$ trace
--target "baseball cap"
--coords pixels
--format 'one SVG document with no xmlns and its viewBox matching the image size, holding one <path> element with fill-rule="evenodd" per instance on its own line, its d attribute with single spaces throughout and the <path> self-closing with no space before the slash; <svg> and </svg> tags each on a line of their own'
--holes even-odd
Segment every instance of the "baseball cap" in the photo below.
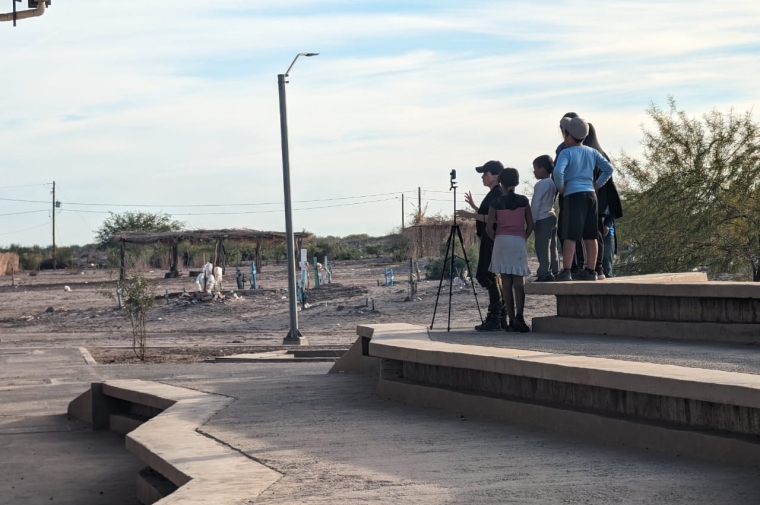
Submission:
<svg viewBox="0 0 760 505">
<path fill-rule="evenodd" d="M 565 116 L 560 122 L 560 125 L 563 130 L 567 130 L 573 138 L 580 140 L 585 139 L 588 135 L 589 131 L 589 127 L 585 120 L 579 117 L 570 118 Z"/>
<path fill-rule="evenodd" d="M 494 175 L 499 175 L 504 169 L 503 165 L 500 161 L 492 160 L 487 162 L 482 166 L 476 167 L 476 171 L 479 173 L 484 173 L 488 172 Z"/>
</svg>

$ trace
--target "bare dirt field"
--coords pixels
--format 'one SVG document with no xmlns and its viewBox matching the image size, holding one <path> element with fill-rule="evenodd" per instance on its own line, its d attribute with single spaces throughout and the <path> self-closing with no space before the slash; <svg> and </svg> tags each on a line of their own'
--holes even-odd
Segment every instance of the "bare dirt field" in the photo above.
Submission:
<svg viewBox="0 0 760 505">
<path fill-rule="evenodd" d="M 125 312 L 117 310 L 116 302 L 103 295 L 103 291 L 115 292 L 115 273 L 103 270 L 43 272 L 36 276 L 23 275 L 16 278 L 17 287 L 12 287 L 10 277 L 0 277 L 0 341 L 3 346 L 30 347 L 86 347 L 99 363 L 133 362 L 131 324 Z M 171 297 L 185 290 L 194 291 L 196 280 L 186 277 L 164 280 L 162 271 L 144 272 L 154 286 L 157 295 L 170 294 L 170 300 L 159 299 L 148 320 L 149 362 L 195 362 L 222 355 L 279 349 L 289 326 L 286 272 L 285 264 L 265 266 L 259 276 L 259 290 L 245 292 L 240 299 L 191 304 Z M 299 312 L 299 326 L 312 347 L 346 347 L 354 342 L 356 324 L 401 322 L 430 325 L 439 281 L 421 281 L 416 299 L 407 302 L 409 269 L 408 264 L 394 264 L 380 260 L 359 260 L 334 263 L 332 283 L 307 290 L 308 309 Z M 452 299 L 451 328 L 468 329 L 479 322 L 472 288 L 454 288 Z M 528 297 L 525 318 L 556 313 L 553 297 Z M 448 287 L 444 282 L 435 323 L 436 329 L 445 328 L 448 311 Z M 382 286 L 384 268 L 394 268 L 396 286 Z M 234 269 L 228 269 L 224 284 L 225 290 L 234 287 Z M 484 315 L 487 302 L 487 293 L 478 286 L 478 299 Z"/>
</svg>

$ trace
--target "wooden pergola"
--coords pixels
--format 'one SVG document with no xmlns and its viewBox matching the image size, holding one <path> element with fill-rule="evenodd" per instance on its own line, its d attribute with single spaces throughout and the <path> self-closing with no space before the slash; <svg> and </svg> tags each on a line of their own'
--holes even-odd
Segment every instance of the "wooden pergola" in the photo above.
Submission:
<svg viewBox="0 0 760 505">
<path fill-rule="evenodd" d="M 223 269 L 226 265 L 226 255 L 223 243 L 230 241 L 252 243 L 256 244 L 255 255 L 255 263 L 259 272 L 261 268 L 261 256 L 262 246 L 274 243 L 282 243 L 286 241 L 286 234 L 282 232 L 252 230 L 243 228 L 243 229 L 203 230 L 190 230 L 163 232 L 122 232 L 115 234 L 110 243 L 120 244 L 120 281 L 125 279 L 125 250 L 126 244 L 148 245 L 153 244 L 164 244 L 170 246 L 172 253 L 171 268 L 166 277 L 179 277 L 179 244 L 183 242 L 189 242 L 193 244 L 215 243 L 215 253 L 214 264 L 219 264 Z M 294 234 L 296 251 L 302 247 L 303 242 L 313 238 L 313 234 L 305 231 Z"/>
</svg>

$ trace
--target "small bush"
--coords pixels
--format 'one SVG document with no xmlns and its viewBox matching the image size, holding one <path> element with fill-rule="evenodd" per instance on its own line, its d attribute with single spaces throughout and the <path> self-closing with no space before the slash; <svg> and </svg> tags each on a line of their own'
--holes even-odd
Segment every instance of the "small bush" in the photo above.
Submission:
<svg viewBox="0 0 760 505">
<path fill-rule="evenodd" d="M 147 319 L 147 315 L 155 306 L 155 292 L 143 275 L 138 273 L 123 287 L 123 294 L 124 306 L 130 318 L 133 334 L 133 350 L 139 359 L 144 361 L 147 336 L 146 327 Z"/>
<path fill-rule="evenodd" d="M 450 257 L 444 267 L 444 261 L 446 253 L 446 242 L 443 242 L 440 247 L 441 256 L 431 259 L 425 267 L 426 279 L 440 279 L 443 271 L 446 278 L 450 277 L 451 261 Z M 479 250 L 477 244 L 473 244 L 467 250 L 467 258 L 469 262 L 470 269 L 468 277 L 473 277 L 477 268 L 479 256 Z M 467 268 L 460 244 L 457 241 L 456 248 L 456 258 L 454 262 L 454 275 L 460 274 Z"/>
</svg>

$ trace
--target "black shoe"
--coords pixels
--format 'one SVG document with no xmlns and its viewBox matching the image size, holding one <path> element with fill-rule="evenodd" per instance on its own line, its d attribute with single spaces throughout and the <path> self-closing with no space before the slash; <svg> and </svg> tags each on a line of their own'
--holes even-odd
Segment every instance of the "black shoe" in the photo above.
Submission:
<svg viewBox="0 0 760 505">
<path fill-rule="evenodd" d="M 498 331 L 502 329 L 501 323 L 499 317 L 492 317 L 491 319 L 484 322 L 477 331 L 485 332 L 494 331 Z"/>
<path fill-rule="evenodd" d="M 480 324 L 477 325 L 473 328 L 477 331 L 481 331 L 481 328 L 487 324 L 493 317 L 493 314 L 489 311 L 486 316 L 485 320 Z"/>
<path fill-rule="evenodd" d="M 552 273 L 548 273 L 536 278 L 536 282 L 553 282 L 555 281 L 555 277 Z"/>
<path fill-rule="evenodd" d="M 530 327 L 526 323 L 522 315 L 517 315 L 512 323 L 515 329 L 521 333 L 526 333 L 531 331 Z"/>
<path fill-rule="evenodd" d="M 590 271 L 586 269 L 583 269 L 573 274 L 573 280 L 580 281 L 597 281 L 597 276 L 595 271 Z"/>
<path fill-rule="evenodd" d="M 508 333 L 516 333 L 520 331 L 511 323 L 510 324 L 504 327 L 504 331 Z"/>
<path fill-rule="evenodd" d="M 571 281 L 573 280 L 573 276 L 570 270 L 565 269 L 556 276 L 555 277 L 555 281 L 561 282 L 566 281 Z"/>
</svg>

